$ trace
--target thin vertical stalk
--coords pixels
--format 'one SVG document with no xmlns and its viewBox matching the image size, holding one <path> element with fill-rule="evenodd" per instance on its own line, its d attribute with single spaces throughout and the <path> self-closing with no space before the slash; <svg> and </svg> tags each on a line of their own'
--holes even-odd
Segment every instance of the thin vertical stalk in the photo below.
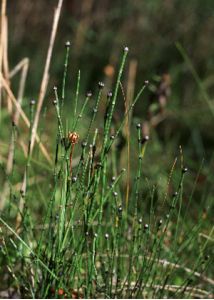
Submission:
<svg viewBox="0 0 214 300">
<path fill-rule="evenodd" d="M 52 55 L 55 39 L 57 30 L 63 2 L 63 0 L 58 0 L 58 5 L 55 11 L 53 23 L 52 28 L 47 56 L 41 84 L 39 94 L 37 107 L 36 111 L 33 125 L 32 130 L 32 136 L 31 148 L 30 150 L 32 154 L 32 152 L 34 147 L 36 136 L 36 134 L 39 122 L 40 115 L 44 99 L 46 92 L 47 87 L 49 78 L 49 71 Z"/>
<path fill-rule="evenodd" d="M 65 93 L 65 88 L 66 80 L 68 65 L 69 56 L 70 48 L 70 43 L 68 40 L 65 45 L 66 49 L 65 61 L 64 66 L 63 80 L 62 85 L 62 92 L 61 99 L 62 97 L 61 108 L 61 112 L 62 114 L 62 109 L 64 105 Z"/>
</svg>

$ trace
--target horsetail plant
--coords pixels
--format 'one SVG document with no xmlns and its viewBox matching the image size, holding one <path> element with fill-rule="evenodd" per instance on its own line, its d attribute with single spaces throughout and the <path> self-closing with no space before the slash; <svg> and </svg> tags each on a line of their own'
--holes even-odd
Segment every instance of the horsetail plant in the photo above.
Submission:
<svg viewBox="0 0 214 300">
<path fill-rule="evenodd" d="M 203 219 L 200 215 L 198 224 L 189 230 L 182 222 L 188 213 L 184 209 L 185 174 L 188 169 L 177 170 L 174 163 L 170 177 L 175 180 L 174 188 L 177 192 L 166 192 L 162 200 L 155 200 L 157 187 L 153 184 L 145 196 L 144 191 L 149 184 L 147 174 L 150 142 L 148 136 L 144 136 L 141 123 L 137 124 L 137 130 L 132 129 L 131 146 L 134 162 L 131 166 L 134 179 L 131 183 L 127 208 L 123 178 L 126 171 L 119 163 L 117 158 L 119 153 L 118 143 L 126 119 L 142 96 L 149 82 L 145 81 L 132 102 L 120 119 L 119 124 L 114 124 L 115 107 L 120 98 L 119 92 L 129 48 L 124 48 L 121 62 L 113 91 L 106 94 L 103 82 L 98 83 L 98 92 L 93 99 L 91 92 L 87 92 L 81 103 L 80 90 L 80 71 L 78 72 L 76 88 L 74 92 L 72 114 L 66 91 L 70 45 L 67 41 L 61 94 L 54 86 L 54 104 L 57 124 L 55 157 L 49 186 L 45 184 L 44 190 L 48 190 L 45 207 L 40 207 L 41 216 L 37 219 L 33 211 L 33 199 L 38 199 L 33 193 L 33 189 L 29 184 L 29 174 L 33 173 L 32 158 L 28 151 L 25 176 L 27 189 L 25 207 L 20 211 L 15 200 L 11 202 L 9 214 L 7 209 L 1 213 L 0 220 L 2 227 L 0 232 L 1 242 L 1 262 L 8 275 L 1 278 L 5 285 L 9 284 L 15 289 L 18 296 L 36 298 L 135 298 L 198 297 L 210 297 L 214 283 L 210 276 L 210 266 L 213 260 L 212 255 L 208 256 L 213 230 L 209 232 L 207 240 L 198 247 L 198 236 L 203 227 Z M 198 259 L 190 266 L 186 264 L 193 249 L 197 249 Z M 81 129 L 81 120 L 90 120 L 84 133 Z M 99 123 L 101 107 L 105 101 L 105 115 Z M 86 106 L 93 106 L 91 116 L 87 119 Z M 14 229 L 14 219 L 20 215 L 19 228 Z M 33 103 L 31 102 L 30 118 L 33 124 Z M 11 188 L 11 196 L 16 199 L 15 189 Z M 179 178 L 174 175 L 178 170 Z M 112 134 L 112 127 L 116 128 Z"/>
</svg>

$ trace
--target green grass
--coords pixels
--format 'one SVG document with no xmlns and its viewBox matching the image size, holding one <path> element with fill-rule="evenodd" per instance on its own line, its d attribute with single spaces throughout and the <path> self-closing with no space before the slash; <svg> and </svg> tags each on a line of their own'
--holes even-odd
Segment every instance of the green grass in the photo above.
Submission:
<svg viewBox="0 0 214 300">
<path fill-rule="evenodd" d="M 25 298 L 69 298 L 73 297 L 98 298 L 207 298 L 212 296 L 214 282 L 212 278 L 213 250 L 213 229 L 210 225 L 212 202 L 210 184 L 211 180 L 207 179 L 207 187 L 197 196 L 198 179 L 204 167 L 202 162 L 198 162 L 198 172 L 195 177 L 191 176 L 191 161 L 184 157 L 181 149 L 167 160 L 161 161 L 158 167 L 153 159 L 156 149 L 161 146 L 154 131 L 150 139 L 143 135 L 141 123 L 132 122 L 130 126 L 131 158 L 130 162 L 131 178 L 126 177 L 127 162 L 123 166 L 120 159 L 121 151 L 119 144 L 127 116 L 143 98 L 148 82 L 143 83 L 127 110 L 116 123 L 113 117 L 117 103 L 121 98 L 120 89 L 128 53 L 128 48 L 124 48 L 114 89 L 112 93 L 107 92 L 102 82 L 99 83 L 94 97 L 89 91 L 83 98 L 81 91 L 81 76 L 79 71 L 72 103 L 66 89 L 69 57 L 69 47 L 67 46 L 62 84 L 62 88 L 55 86 L 53 95 L 54 99 L 55 115 L 51 120 L 53 137 L 50 137 L 51 151 L 54 156 L 52 169 L 45 164 L 37 149 L 30 156 L 31 126 L 28 134 L 29 142 L 27 157 L 24 159 L 15 147 L 15 164 L 11 176 L 5 176 L 5 164 L 1 162 L 2 182 L 7 180 L 10 188 L 5 207 L 0 216 L 1 228 L 0 236 L 1 244 L 1 279 L 0 290 L 15 294 Z M 18 192 L 14 186 L 19 172 L 24 176 L 25 189 Z M 76 132 L 79 136 L 78 142 L 72 144 L 68 134 Z M 34 102 L 30 102 L 30 121 L 32 126 L 34 116 Z M 126 199 L 127 184 L 131 185 L 127 204 Z M 20 211 L 20 201 L 24 205 Z M 101 107 L 106 109 L 103 114 Z M 165 163 L 165 169 L 160 170 Z M 38 176 L 43 177 L 40 182 Z"/>
</svg>

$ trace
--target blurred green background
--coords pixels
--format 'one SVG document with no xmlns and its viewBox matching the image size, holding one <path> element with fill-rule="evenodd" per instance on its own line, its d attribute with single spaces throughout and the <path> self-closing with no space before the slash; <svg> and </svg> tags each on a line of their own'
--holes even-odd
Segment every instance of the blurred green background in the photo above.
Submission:
<svg viewBox="0 0 214 300">
<path fill-rule="evenodd" d="M 105 0 L 101 1 L 93 0 L 64 0 L 63 8 L 55 48 L 55 53 L 52 65 L 52 78 L 56 80 L 62 69 L 64 51 L 61 50 L 66 40 L 70 40 L 72 44 L 72 70 L 79 68 L 84 68 L 85 84 L 90 85 L 101 78 L 104 67 L 109 63 L 115 64 L 118 60 L 118 54 L 124 45 L 130 46 L 130 57 L 138 60 L 138 78 L 149 78 L 153 75 L 168 72 L 173 76 L 179 76 L 179 83 L 187 83 L 179 86 L 182 105 L 192 97 L 190 91 L 195 87 L 182 71 L 182 60 L 174 44 L 178 41 L 183 45 L 200 75 L 204 79 L 209 80 L 209 87 L 211 87 L 214 62 L 213 54 L 214 48 L 212 41 L 214 30 L 214 4 L 212 0 L 191 0 L 187 1 L 181 0 L 131 0 L 115 1 Z M 45 55 L 48 44 L 54 10 L 57 1 L 50 0 L 42 1 L 17 0 L 8 2 L 10 60 L 12 65 L 18 62 L 22 57 L 27 56 L 31 61 L 31 69 L 28 90 L 32 92 L 36 87 L 35 83 L 40 82 L 42 71 L 42 63 L 45 59 Z"/>
</svg>

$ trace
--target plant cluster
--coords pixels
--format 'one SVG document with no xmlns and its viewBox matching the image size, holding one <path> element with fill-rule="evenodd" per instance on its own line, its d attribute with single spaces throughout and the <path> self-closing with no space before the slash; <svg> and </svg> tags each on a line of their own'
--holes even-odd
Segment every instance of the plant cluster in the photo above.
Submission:
<svg viewBox="0 0 214 300">
<path fill-rule="evenodd" d="M 179 177 L 176 182 L 176 190 L 170 194 L 167 189 L 173 177 L 175 164 L 173 165 L 166 188 L 166 193 L 161 202 L 155 203 L 155 189 L 151 188 L 147 196 L 143 198 L 143 186 L 146 181 L 143 163 L 150 137 L 143 135 L 141 123 L 137 124 L 131 135 L 137 159 L 137 168 L 130 166 L 133 178 L 130 189 L 126 189 L 129 184 L 126 168 L 119 169 L 117 142 L 131 112 L 142 95 L 149 82 L 145 82 L 124 113 L 119 125 L 115 126 L 113 119 L 116 103 L 119 97 L 123 73 L 129 48 L 124 48 L 120 66 L 113 92 L 106 92 L 103 82 L 99 82 L 97 94 L 94 98 L 91 92 L 87 92 L 83 104 L 79 106 L 80 72 L 78 76 L 72 119 L 66 120 L 65 91 L 70 45 L 67 41 L 66 46 L 65 65 L 61 91 L 55 86 L 53 104 L 55 108 L 57 124 L 55 156 L 51 182 L 51 192 L 45 200 L 47 205 L 38 218 L 38 222 L 33 213 L 31 204 L 34 199 L 29 185 L 32 159 L 31 147 L 35 114 L 35 100 L 30 101 L 30 121 L 29 140 L 24 179 L 18 201 L 11 186 L 9 200 L 5 209 L 0 215 L 1 229 L 1 247 L 0 251 L 2 285 L 9 293 L 24 297 L 35 298 L 159 298 L 167 297 L 182 298 L 204 298 L 211 297 L 211 289 L 214 284 L 213 280 L 208 276 L 213 259 L 210 253 L 210 240 L 212 240 L 212 230 L 205 240 L 199 241 L 198 237 L 203 227 L 203 212 L 201 212 L 196 224 L 188 226 L 187 210 L 183 210 L 183 199 L 185 180 L 187 169 L 182 162 Z M 85 134 L 79 131 L 79 126 L 85 115 L 89 103 L 94 103 Z M 96 126 L 96 119 L 99 113 L 101 101 L 105 101 L 105 112 L 99 130 Z M 149 205 L 149 213 L 143 210 L 141 204 L 146 201 Z M 189 258 L 193 250 L 197 252 L 193 263 Z M 77 153 L 81 156 L 77 161 L 73 159 Z"/>
</svg>

